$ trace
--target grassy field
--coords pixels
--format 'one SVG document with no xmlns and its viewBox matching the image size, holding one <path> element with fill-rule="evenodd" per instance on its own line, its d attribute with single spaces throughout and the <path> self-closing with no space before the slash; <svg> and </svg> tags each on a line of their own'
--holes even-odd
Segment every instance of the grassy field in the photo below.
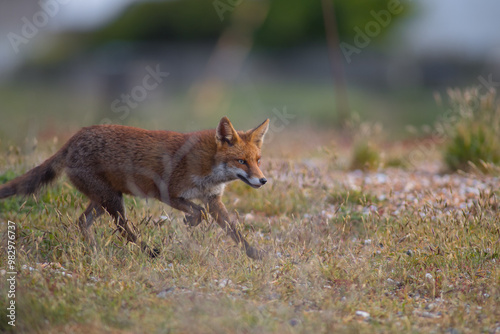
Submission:
<svg viewBox="0 0 500 334">
<path fill-rule="evenodd" d="M 226 237 L 212 220 L 194 229 L 183 225 L 181 213 L 157 202 L 126 197 L 128 217 L 140 231 L 142 239 L 161 248 L 161 256 L 150 260 L 137 247 L 120 239 L 109 216 L 104 216 L 93 225 L 99 249 L 91 251 L 85 246 L 74 222 L 86 205 L 86 200 L 63 178 L 37 196 L 25 199 L 15 198 L 0 201 L 1 330 L 25 333 L 409 333 L 500 333 L 500 220 L 498 196 L 498 177 L 472 174 L 441 174 L 432 155 L 413 168 L 382 168 L 375 172 L 348 171 L 349 147 L 334 147 L 334 137 L 306 131 L 300 135 L 284 133 L 264 148 L 263 170 L 270 182 L 260 190 L 255 190 L 238 181 L 227 188 L 224 198 L 227 208 L 237 216 L 248 241 L 270 253 L 265 261 L 252 261 Z M 27 154 L 13 147 L 5 147 L 0 155 L 0 182 L 5 182 L 45 159 L 62 144 L 46 141 Z M 7 244 L 8 220 L 16 224 L 16 328 L 7 325 Z M 401 154 L 409 154 L 414 147 L 406 147 Z"/>
</svg>

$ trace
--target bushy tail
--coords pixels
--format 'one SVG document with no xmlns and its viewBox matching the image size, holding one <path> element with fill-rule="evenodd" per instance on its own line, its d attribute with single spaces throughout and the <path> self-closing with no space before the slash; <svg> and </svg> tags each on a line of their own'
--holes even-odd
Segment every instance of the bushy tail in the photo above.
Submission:
<svg viewBox="0 0 500 334">
<path fill-rule="evenodd" d="M 26 196 L 34 193 L 45 185 L 56 179 L 64 168 L 67 151 L 66 145 L 55 154 L 55 155 L 48 159 L 40 165 L 32 169 L 23 175 L 16 178 L 0 186 L 0 199 L 16 195 L 21 195 Z"/>
</svg>

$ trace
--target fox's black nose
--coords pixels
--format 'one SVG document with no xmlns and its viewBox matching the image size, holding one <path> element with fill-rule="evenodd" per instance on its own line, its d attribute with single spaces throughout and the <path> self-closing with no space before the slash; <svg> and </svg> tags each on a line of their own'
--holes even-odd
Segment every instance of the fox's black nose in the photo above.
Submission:
<svg viewBox="0 0 500 334">
<path fill-rule="evenodd" d="M 266 178 L 262 178 L 259 180 L 262 185 L 266 184 L 267 183 L 267 179 Z"/>
</svg>

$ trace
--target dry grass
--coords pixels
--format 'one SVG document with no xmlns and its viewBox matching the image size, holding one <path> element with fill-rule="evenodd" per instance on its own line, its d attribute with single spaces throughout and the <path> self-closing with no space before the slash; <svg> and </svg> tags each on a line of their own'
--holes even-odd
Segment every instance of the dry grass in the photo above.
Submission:
<svg viewBox="0 0 500 334">
<path fill-rule="evenodd" d="M 74 222 L 87 202 L 64 179 L 35 198 L 0 201 L 1 243 L 6 246 L 6 220 L 15 221 L 17 228 L 17 332 L 60 333 L 318 333 L 430 332 L 441 333 L 498 333 L 500 329 L 500 217 L 494 177 L 478 175 L 439 175 L 426 171 L 382 170 L 370 173 L 344 171 L 332 167 L 333 159 L 328 150 L 305 150 L 290 158 L 268 158 L 263 167 L 270 183 L 260 190 L 253 190 L 240 183 L 233 183 L 227 189 L 224 200 L 229 210 L 238 210 L 241 226 L 250 242 L 268 251 L 271 257 L 261 262 L 249 260 L 211 221 L 193 229 L 183 225 L 181 214 L 157 202 L 126 198 L 129 219 L 135 223 L 145 239 L 161 248 L 160 258 L 148 259 L 136 246 L 119 240 L 109 217 L 103 217 L 94 226 L 99 246 L 95 253 L 85 247 Z M 26 156 L 2 151 L 0 166 L 7 166 L 17 174 L 50 154 L 54 147 Z M 13 330 L 6 322 L 6 279 L 0 280 L 2 306 L 0 330 Z M 7 255 L 2 245 L 0 267 L 5 270 Z"/>
</svg>

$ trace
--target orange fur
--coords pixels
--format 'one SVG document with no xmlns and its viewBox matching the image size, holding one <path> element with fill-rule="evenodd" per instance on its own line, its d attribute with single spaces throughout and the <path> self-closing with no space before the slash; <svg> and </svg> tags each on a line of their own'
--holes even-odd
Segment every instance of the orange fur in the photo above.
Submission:
<svg viewBox="0 0 500 334">
<path fill-rule="evenodd" d="M 79 219 L 79 226 L 86 239 L 93 243 L 93 238 L 88 231 L 94 220 L 105 211 L 113 216 L 123 236 L 133 243 L 137 241 L 136 233 L 126 220 L 122 195 L 127 194 L 144 197 L 152 197 L 186 213 L 185 222 L 195 227 L 208 215 L 203 207 L 193 203 L 192 199 L 200 199 L 217 222 L 237 244 L 242 244 L 248 256 L 259 259 L 263 254 L 250 246 L 237 229 L 234 221 L 230 217 L 221 200 L 225 183 L 235 180 L 239 178 L 254 188 L 258 188 L 267 182 L 260 168 L 260 151 L 269 123 L 269 119 L 254 129 L 246 132 L 237 132 L 228 119 L 224 116 L 216 129 L 183 134 L 170 131 L 150 131 L 137 128 L 115 125 L 97 125 L 81 129 L 53 156 L 37 167 L 0 187 L 0 199 L 15 195 L 30 195 L 56 178 L 64 170 L 72 183 L 90 199 L 90 204 Z M 142 243 L 141 247 L 153 256 L 157 253 Z"/>
</svg>

